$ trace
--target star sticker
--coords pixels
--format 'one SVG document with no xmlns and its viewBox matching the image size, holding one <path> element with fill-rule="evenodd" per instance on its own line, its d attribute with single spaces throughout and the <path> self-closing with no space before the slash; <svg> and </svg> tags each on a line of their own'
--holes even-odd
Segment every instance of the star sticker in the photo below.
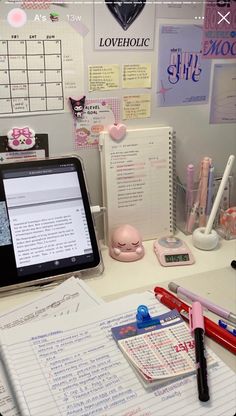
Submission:
<svg viewBox="0 0 236 416">
<path fill-rule="evenodd" d="M 165 88 L 163 83 L 161 79 L 161 88 L 158 92 L 157 90 L 157 94 L 162 94 L 163 100 L 164 103 L 165 101 L 165 95 L 167 91 L 172 89 L 172 87 L 170 88 Z"/>
</svg>

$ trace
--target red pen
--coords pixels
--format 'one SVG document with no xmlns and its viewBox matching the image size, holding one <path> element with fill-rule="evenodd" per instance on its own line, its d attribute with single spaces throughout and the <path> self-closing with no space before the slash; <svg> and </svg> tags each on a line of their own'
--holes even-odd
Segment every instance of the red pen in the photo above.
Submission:
<svg viewBox="0 0 236 416">
<path fill-rule="evenodd" d="M 226 331 L 215 323 L 206 317 L 204 317 L 205 334 L 211 338 L 219 344 L 231 352 L 236 355 L 236 340 L 234 336 L 230 333 Z M 183 318 L 189 321 L 189 305 L 186 304 L 181 300 L 165 289 L 160 287 L 155 287 L 154 290 L 155 295 L 161 303 L 162 303 L 166 306 L 171 309 L 177 309 Z"/>
</svg>

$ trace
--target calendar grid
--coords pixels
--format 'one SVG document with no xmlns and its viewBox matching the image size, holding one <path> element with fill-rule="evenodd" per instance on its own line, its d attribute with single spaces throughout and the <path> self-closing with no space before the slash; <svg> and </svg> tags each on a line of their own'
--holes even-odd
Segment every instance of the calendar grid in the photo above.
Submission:
<svg viewBox="0 0 236 416">
<path fill-rule="evenodd" d="M 55 111 L 64 110 L 64 95 L 62 65 L 62 49 L 61 40 L 54 39 L 42 40 L 0 40 L 0 115 L 13 114 Z"/>
</svg>

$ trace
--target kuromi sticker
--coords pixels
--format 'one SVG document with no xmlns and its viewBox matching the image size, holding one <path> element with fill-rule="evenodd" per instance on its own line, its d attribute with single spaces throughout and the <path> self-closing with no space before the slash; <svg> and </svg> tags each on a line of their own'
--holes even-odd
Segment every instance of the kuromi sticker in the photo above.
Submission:
<svg viewBox="0 0 236 416">
<path fill-rule="evenodd" d="M 81 118 L 83 114 L 85 103 L 85 96 L 82 97 L 76 100 L 70 97 L 69 98 L 71 105 L 74 117 L 77 119 L 77 118 Z"/>
<path fill-rule="evenodd" d="M 7 135 L 8 139 L 8 146 L 13 150 L 26 150 L 30 149 L 35 146 L 35 133 L 32 129 L 28 127 L 24 127 L 18 128 L 19 127 L 14 127 L 9 131 Z"/>
</svg>

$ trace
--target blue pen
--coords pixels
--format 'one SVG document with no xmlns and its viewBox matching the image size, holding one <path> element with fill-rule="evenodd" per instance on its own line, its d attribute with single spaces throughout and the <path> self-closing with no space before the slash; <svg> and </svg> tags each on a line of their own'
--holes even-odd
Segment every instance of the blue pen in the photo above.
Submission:
<svg viewBox="0 0 236 416">
<path fill-rule="evenodd" d="M 235 336 L 236 336 L 236 328 L 233 326 L 229 324 L 222 320 L 219 320 L 218 322 L 219 326 L 225 329 L 229 332 Z"/>
</svg>

